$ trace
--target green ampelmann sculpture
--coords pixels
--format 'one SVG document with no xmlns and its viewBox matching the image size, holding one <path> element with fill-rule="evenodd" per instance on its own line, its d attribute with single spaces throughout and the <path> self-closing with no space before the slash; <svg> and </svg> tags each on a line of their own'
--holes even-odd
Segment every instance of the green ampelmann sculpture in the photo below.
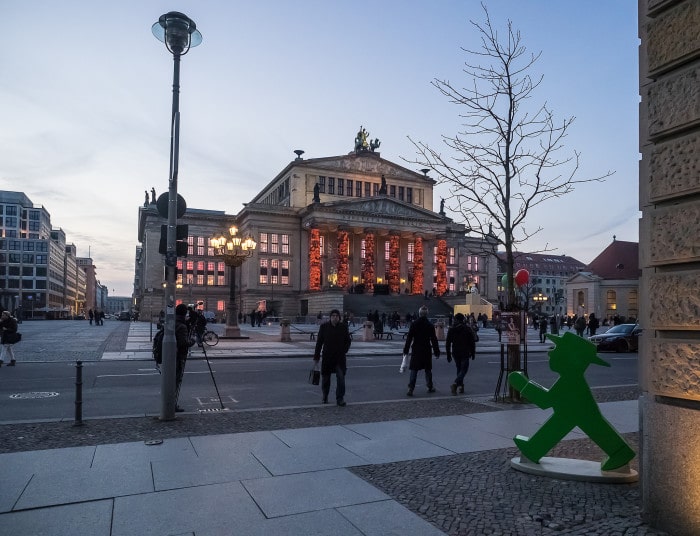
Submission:
<svg viewBox="0 0 700 536">
<path fill-rule="evenodd" d="M 546 335 L 556 346 L 548 352 L 550 369 L 560 376 L 549 390 L 530 380 L 521 372 L 511 372 L 507 378 L 511 386 L 519 391 L 523 397 L 543 409 L 552 408 L 554 413 L 531 438 L 516 434 L 514 441 L 524 457 L 536 464 L 560 441 L 577 426 L 608 455 L 601 463 L 601 471 L 611 471 L 623 467 L 635 457 L 635 453 L 610 423 L 603 417 L 583 373 L 590 364 L 611 366 L 597 355 L 594 344 L 568 331 L 562 336 Z"/>
</svg>

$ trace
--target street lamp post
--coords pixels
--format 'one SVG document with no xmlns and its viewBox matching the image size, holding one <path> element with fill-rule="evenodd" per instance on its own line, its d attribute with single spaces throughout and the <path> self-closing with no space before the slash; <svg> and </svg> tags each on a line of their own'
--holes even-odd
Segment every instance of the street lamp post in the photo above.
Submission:
<svg viewBox="0 0 700 536">
<path fill-rule="evenodd" d="M 555 324 L 552 330 L 552 334 L 559 334 L 559 323 L 563 317 L 560 310 L 558 311 L 559 307 L 559 303 L 561 303 L 564 299 L 560 292 L 556 292 L 552 297 L 552 301 L 555 321 Z"/>
<path fill-rule="evenodd" d="M 532 299 L 537 304 L 539 313 L 541 314 L 542 312 L 542 304 L 548 300 L 548 296 L 541 294 L 543 293 L 537 293 L 539 294 L 533 296 Z"/>
<path fill-rule="evenodd" d="M 167 219 L 167 235 L 165 261 L 165 273 L 166 277 L 165 288 L 166 313 L 163 346 L 163 355 L 161 389 L 161 420 L 171 420 L 175 418 L 176 357 L 177 351 L 175 336 L 175 275 L 177 260 L 176 240 L 177 218 L 177 185 L 179 146 L 179 97 L 180 57 L 202 42 L 202 35 L 196 28 L 196 24 L 184 14 L 177 12 L 169 12 L 159 17 L 158 21 L 152 25 L 152 32 L 157 39 L 165 43 L 167 49 L 173 56 L 174 65 L 171 128 L 170 166 Z"/>
<path fill-rule="evenodd" d="M 238 324 L 237 309 L 235 294 L 235 288 L 236 268 L 240 267 L 246 259 L 252 256 L 257 244 L 250 236 L 244 239 L 238 236 L 238 230 L 235 226 L 231 226 L 228 231 L 228 237 L 225 233 L 217 237 L 210 238 L 210 245 L 214 250 L 215 255 L 220 256 L 226 265 L 230 267 L 230 276 L 229 299 L 227 310 L 226 326 L 223 337 L 232 338 L 240 337 L 240 328 Z"/>
</svg>

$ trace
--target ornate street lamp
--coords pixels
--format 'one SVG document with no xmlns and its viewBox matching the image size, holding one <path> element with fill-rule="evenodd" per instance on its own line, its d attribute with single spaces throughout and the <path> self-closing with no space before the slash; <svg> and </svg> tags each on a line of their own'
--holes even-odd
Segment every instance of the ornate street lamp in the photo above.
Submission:
<svg viewBox="0 0 700 536">
<path fill-rule="evenodd" d="M 548 300 L 548 296 L 541 294 L 543 293 L 537 293 L 539 294 L 533 296 L 532 299 L 536 303 L 538 307 L 538 310 L 541 314 L 542 310 L 542 304 Z"/>
<path fill-rule="evenodd" d="M 177 260 L 176 240 L 177 218 L 177 189 L 179 146 L 179 99 L 180 57 L 202 42 L 202 35 L 196 28 L 195 23 L 184 14 L 177 12 L 169 12 L 159 17 L 158 21 L 152 25 L 152 32 L 157 39 L 165 43 L 167 49 L 173 56 L 174 65 L 171 128 L 170 166 L 167 219 L 167 245 L 165 257 L 165 269 L 166 277 L 165 290 L 166 312 L 163 345 L 163 355 L 161 389 L 161 420 L 171 420 L 175 418 L 176 396 L 176 356 L 177 350 L 175 336 L 175 276 Z"/>
<path fill-rule="evenodd" d="M 246 259 L 252 256 L 257 244 L 250 235 L 244 239 L 239 236 L 237 227 L 231 226 L 228 230 L 228 235 L 224 233 L 217 237 L 214 237 L 209 240 L 209 244 L 214 250 L 214 254 L 221 257 L 225 264 L 230 267 L 230 277 L 229 300 L 227 311 L 226 327 L 224 333 L 225 337 L 235 338 L 240 337 L 240 329 L 238 323 L 237 307 L 235 297 L 235 286 L 236 268 L 240 267 Z"/>
</svg>

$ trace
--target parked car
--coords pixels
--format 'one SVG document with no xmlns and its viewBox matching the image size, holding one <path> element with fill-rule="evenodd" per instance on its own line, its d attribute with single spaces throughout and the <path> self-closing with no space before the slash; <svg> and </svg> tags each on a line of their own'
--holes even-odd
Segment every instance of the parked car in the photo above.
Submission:
<svg viewBox="0 0 700 536">
<path fill-rule="evenodd" d="M 606 332 L 589 337 L 589 340 L 596 345 L 598 351 L 634 352 L 638 352 L 638 338 L 643 329 L 637 324 L 620 324 L 610 328 Z"/>
</svg>

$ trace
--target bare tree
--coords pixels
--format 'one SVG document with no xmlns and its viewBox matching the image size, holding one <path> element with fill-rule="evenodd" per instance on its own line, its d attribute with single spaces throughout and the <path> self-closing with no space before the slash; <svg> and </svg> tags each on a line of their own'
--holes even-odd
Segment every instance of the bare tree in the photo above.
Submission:
<svg viewBox="0 0 700 536">
<path fill-rule="evenodd" d="M 525 222 L 530 210 L 541 203 L 570 193 L 576 184 L 603 180 L 613 172 L 595 178 L 577 179 L 575 175 L 579 167 L 579 152 L 560 157 L 564 147 L 563 142 L 575 117 L 557 122 L 547 104 L 533 105 L 532 99 L 544 76 L 530 74 L 541 54 L 528 54 L 519 34 L 508 20 L 506 38 L 502 41 L 492 24 L 484 4 L 485 24 L 470 21 L 481 37 L 481 49 L 474 51 L 462 48 L 474 63 L 466 62 L 463 71 L 470 79 L 468 85 L 461 89 L 445 80 L 434 79 L 431 83 L 454 104 L 460 106 L 463 130 L 452 136 L 442 135 L 442 142 L 450 151 L 445 155 L 423 142 L 411 141 L 417 149 L 418 157 L 410 162 L 432 169 L 437 175 L 437 183 L 449 185 L 448 208 L 462 215 L 469 231 L 505 249 L 507 260 L 508 306 L 513 307 L 515 303 L 514 274 L 514 248 L 540 231 L 541 227 L 527 229 Z"/>
</svg>

